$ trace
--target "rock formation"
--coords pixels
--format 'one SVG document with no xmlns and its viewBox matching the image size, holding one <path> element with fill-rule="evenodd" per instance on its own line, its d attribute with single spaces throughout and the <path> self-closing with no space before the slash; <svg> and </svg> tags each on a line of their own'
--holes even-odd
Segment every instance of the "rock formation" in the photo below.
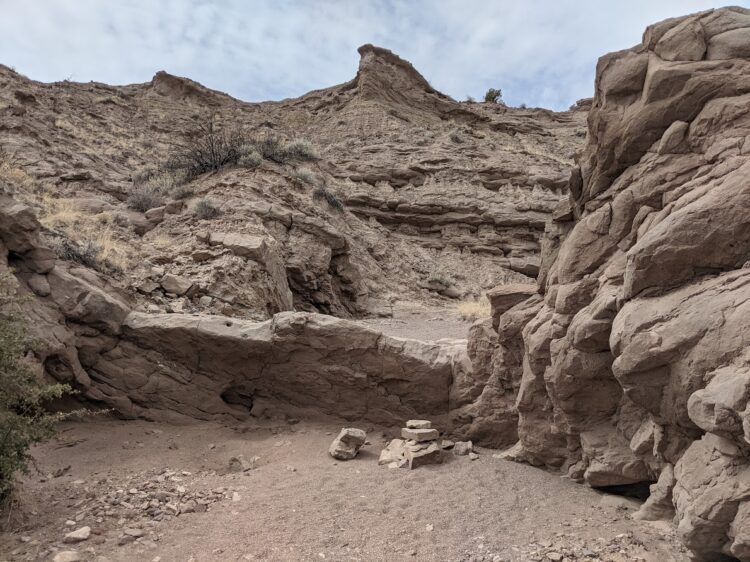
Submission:
<svg viewBox="0 0 750 562">
<path fill-rule="evenodd" d="M 1 67 L 0 102 L 4 130 L 33 179 L 16 175 L 0 201 L 0 268 L 13 267 L 21 292 L 34 297 L 27 305 L 40 369 L 126 416 L 241 420 L 260 400 L 383 425 L 423 416 L 445 424 L 452 436 L 495 447 L 517 444 L 504 456 L 559 471 L 590 486 L 622 492 L 650 488 L 651 494 L 637 518 L 676 518 L 680 535 L 697 560 L 750 559 L 750 183 L 750 10 L 726 7 L 650 25 L 638 46 L 600 58 L 585 147 L 570 171 L 583 110 L 560 113 L 456 102 L 432 89 L 411 65 L 384 49 L 364 45 L 359 72 L 352 82 L 279 103 L 245 104 L 184 79 L 160 73 L 148 84 L 115 88 L 96 84 L 37 84 Z M 323 154 L 308 171 L 267 161 L 255 169 L 228 168 L 203 175 L 191 184 L 195 196 L 207 194 L 221 203 L 221 219 L 206 221 L 174 199 L 145 213 L 124 209 L 138 169 L 166 152 L 167 140 L 213 113 L 256 134 L 309 137 Z M 314 310 L 345 316 L 373 311 L 396 294 L 459 296 L 501 284 L 489 293 L 493 317 L 473 326 L 467 350 L 460 342 L 427 343 L 388 337 L 343 319 L 310 313 Z M 91 224 L 92 216 L 135 255 L 133 269 L 103 274 L 67 254 L 64 233 L 55 229 L 71 206 Z M 348 210 L 339 214 L 313 203 L 312 185 L 331 187 Z M 436 436 L 425 427 L 407 430 L 416 450 L 420 435 Z M 24 200 L 46 216 L 44 229 Z"/>
<path fill-rule="evenodd" d="M 476 296 L 501 281 L 529 282 L 537 273 L 544 224 L 562 198 L 574 151 L 583 142 L 585 111 L 554 112 L 538 109 L 515 109 L 498 104 L 457 102 L 433 89 L 411 65 L 383 48 L 362 46 L 359 72 L 353 81 L 282 102 L 246 103 L 161 71 L 148 83 L 121 87 L 65 82 L 42 85 L 0 65 L 0 154 L 15 156 L 15 174 L 2 174 L 14 187 L 18 200 L 33 206 L 43 221 L 49 237 L 87 247 L 97 245 L 116 267 L 107 268 L 110 279 L 132 292 L 136 309 L 144 311 L 209 313 L 262 321 L 283 310 L 320 312 L 341 317 L 385 313 L 393 299 L 427 300 Z M 248 138 L 308 139 L 320 155 L 318 161 L 288 165 L 266 160 L 252 170 L 236 166 L 204 174 L 186 185 L 168 189 L 161 202 L 144 212 L 128 208 L 126 201 L 144 185 L 163 189 L 170 179 L 159 173 L 177 143 L 185 143 L 211 117 L 219 128 L 238 130 Z M 217 215 L 203 219 L 194 210 L 206 198 L 217 208 Z M 343 205 L 343 213 L 314 198 L 320 188 Z M 174 277 L 182 282 L 178 291 L 172 291 Z"/>
<path fill-rule="evenodd" d="M 474 328 L 469 348 L 474 364 L 472 400 L 464 409 L 469 432 L 490 441 L 498 437 L 483 434 L 483 426 L 507 427 L 517 414 L 520 443 L 511 453 L 517 459 L 561 470 L 572 478 L 600 488 L 652 485 L 652 496 L 638 516 L 649 519 L 676 516 L 679 534 L 698 560 L 716 560 L 723 556 L 750 561 L 750 226 L 749 151 L 750 117 L 750 10 L 730 7 L 661 22 L 647 28 L 641 45 L 602 57 L 597 66 L 596 91 L 589 117 L 587 144 L 569 181 L 570 208 L 546 226 L 538 293 Z"/>
<path fill-rule="evenodd" d="M 265 322 L 204 315 L 143 313 L 132 309 L 134 299 L 111 284 L 105 276 L 87 268 L 59 260 L 42 241 L 41 227 L 30 208 L 4 196 L 0 197 L 0 268 L 12 267 L 18 279 L 20 292 L 34 298 L 26 304 L 32 334 L 39 343 L 35 351 L 40 368 L 58 380 L 69 382 L 87 398 L 115 409 L 120 415 L 153 419 L 242 419 L 249 415 L 256 399 L 350 419 L 390 424 L 422 414 L 442 420 L 448 412 L 450 388 L 454 373 L 469 368 L 462 342 L 429 343 L 389 337 L 349 320 L 311 313 L 284 312 Z"/>
</svg>

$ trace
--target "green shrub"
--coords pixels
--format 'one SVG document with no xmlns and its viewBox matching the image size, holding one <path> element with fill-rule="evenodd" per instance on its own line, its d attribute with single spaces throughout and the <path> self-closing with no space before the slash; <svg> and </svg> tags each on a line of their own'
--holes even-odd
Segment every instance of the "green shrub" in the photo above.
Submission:
<svg viewBox="0 0 750 562">
<path fill-rule="evenodd" d="M 69 415 L 49 413 L 44 406 L 51 400 L 59 398 L 72 390 L 66 384 L 47 384 L 40 380 L 25 362 L 24 357 L 29 345 L 25 326 L 16 296 L 14 279 L 8 271 L 0 274 L 0 500 L 7 498 L 12 489 L 17 472 L 26 472 L 31 461 L 29 450 L 31 446 L 52 436 L 55 431 L 55 423 Z"/>
<path fill-rule="evenodd" d="M 485 95 L 484 100 L 485 102 L 496 103 L 502 103 L 502 89 L 489 88 Z"/>
<path fill-rule="evenodd" d="M 150 184 L 134 187 L 127 199 L 127 206 L 135 211 L 145 212 L 149 210 L 164 205 L 164 198 L 159 188 Z"/>
<path fill-rule="evenodd" d="M 330 207 L 339 212 L 343 212 L 344 207 L 341 201 L 337 198 L 335 194 L 329 191 L 324 187 L 317 187 L 313 192 L 312 196 L 313 200 L 318 201 L 325 201 Z"/>
<path fill-rule="evenodd" d="M 209 219 L 214 218 L 221 214 L 220 210 L 210 199 L 204 198 L 197 202 L 194 209 L 195 214 L 198 218 L 203 219 Z"/>
</svg>

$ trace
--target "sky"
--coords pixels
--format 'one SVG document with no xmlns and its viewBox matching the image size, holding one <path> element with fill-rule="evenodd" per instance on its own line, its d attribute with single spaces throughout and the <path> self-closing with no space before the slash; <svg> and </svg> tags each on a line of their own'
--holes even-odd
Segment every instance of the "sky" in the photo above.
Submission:
<svg viewBox="0 0 750 562">
<path fill-rule="evenodd" d="M 66 79 L 121 84 L 148 82 L 159 69 L 188 78 L 246 101 L 279 100 L 348 81 L 355 76 L 358 63 L 357 47 L 367 42 L 390 49 L 413 64 L 435 88 L 459 100 L 482 97 L 489 87 L 502 88 L 506 104 L 565 109 L 580 98 L 592 96 L 596 60 L 604 53 L 639 44 L 645 26 L 663 19 L 723 5 L 704 0 L 293 0 L 0 0 L 0 61 L 31 78 L 47 82 Z M 733 0 L 733 4 L 750 7 L 750 0 Z"/>
</svg>

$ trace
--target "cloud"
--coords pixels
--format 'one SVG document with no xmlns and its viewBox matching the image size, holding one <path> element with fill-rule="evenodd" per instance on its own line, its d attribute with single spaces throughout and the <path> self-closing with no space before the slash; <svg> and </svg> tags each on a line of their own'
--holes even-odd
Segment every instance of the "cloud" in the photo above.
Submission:
<svg viewBox="0 0 750 562">
<path fill-rule="evenodd" d="M 626 3 L 589 0 L 526 1 L 456 0 L 279 0 L 273 1 L 209 0 L 36 0 L 32 1 L 0 0 L 0 61 L 37 80 L 52 81 L 68 78 L 120 84 L 148 81 L 158 69 L 188 77 L 242 99 L 253 101 L 291 97 L 349 80 L 356 74 L 358 45 L 370 42 L 390 49 L 411 62 L 438 89 L 460 100 L 469 95 L 480 98 L 489 86 L 502 88 L 507 102 L 561 109 L 592 93 L 595 63 L 602 54 L 637 44 L 646 25 L 665 18 L 719 6 L 703 0 L 632 0 Z"/>
</svg>

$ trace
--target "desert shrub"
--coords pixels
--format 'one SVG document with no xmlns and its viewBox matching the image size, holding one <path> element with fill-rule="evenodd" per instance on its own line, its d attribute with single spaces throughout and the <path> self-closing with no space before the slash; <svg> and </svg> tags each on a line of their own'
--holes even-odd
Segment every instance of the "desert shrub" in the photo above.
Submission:
<svg viewBox="0 0 750 562">
<path fill-rule="evenodd" d="M 313 200 L 318 201 L 325 201 L 328 205 L 330 207 L 339 212 L 343 212 L 344 208 L 342 203 L 335 194 L 328 190 L 324 187 L 318 187 L 313 191 L 312 196 Z"/>
<path fill-rule="evenodd" d="M 266 136 L 256 142 L 256 146 L 258 151 L 263 158 L 280 164 L 286 162 L 286 156 L 284 148 L 281 142 L 277 137 L 271 136 Z"/>
<path fill-rule="evenodd" d="M 485 102 L 496 103 L 502 103 L 502 89 L 489 88 L 486 93 L 484 99 Z"/>
<path fill-rule="evenodd" d="M 179 200 L 189 198 L 193 193 L 193 188 L 188 184 L 178 184 L 173 187 L 169 192 L 170 196 L 174 198 Z"/>
<path fill-rule="evenodd" d="M 315 183 L 315 177 L 311 170 L 304 168 L 300 168 L 295 171 L 294 176 L 296 179 L 304 183 L 311 184 Z"/>
<path fill-rule="evenodd" d="M 53 248 L 60 259 L 74 262 L 106 274 L 122 273 L 122 267 L 104 256 L 105 252 L 102 245 L 94 241 L 89 239 L 79 242 L 75 242 L 65 237 L 61 237 L 53 242 Z"/>
<path fill-rule="evenodd" d="M 463 142 L 463 140 L 458 131 L 453 131 L 450 135 L 450 140 L 455 143 L 459 144 Z"/>
<path fill-rule="evenodd" d="M 245 145 L 243 148 L 242 153 L 238 161 L 238 166 L 251 169 L 256 168 L 261 165 L 263 159 L 261 155 L 257 150 L 254 145 Z"/>
<path fill-rule="evenodd" d="M 287 161 L 309 161 L 316 160 L 319 158 L 315 149 L 311 143 L 303 139 L 296 139 L 288 143 L 284 148 L 285 155 Z"/>
<path fill-rule="evenodd" d="M 158 187 L 147 184 L 133 189 L 128 197 L 127 202 L 128 207 L 136 211 L 145 212 L 153 208 L 159 207 L 164 204 L 164 198 L 162 193 Z"/>
<path fill-rule="evenodd" d="M 139 186 L 144 184 L 147 182 L 157 173 L 156 170 L 150 167 L 146 167 L 133 173 L 131 177 L 132 184 L 135 186 Z"/>
<path fill-rule="evenodd" d="M 220 209 L 209 199 L 205 198 L 197 202 L 194 209 L 194 212 L 197 217 L 201 219 L 209 219 L 217 217 L 221 213 Z"/>
<path fill-rule="evenodd" d="M 485 297 L 479 300 L 468 300 L 458 303 L 457 310 L 460 317 L 465 320 L 473 321 L 490 317 L 491 312 L 491 307 L 488 299 Z"/>
<path fill-rule="evenodd" d="M 467 95 L 465 102 L 470 103 L 474 103 L 476 102 L 475 98 L 469 95 Z"/>
<path fill-rule="evenodd" d="M 24 359 L 29 343 L 24 322 L 16 296 L 14 279 L 8 271 L 0 274 L 0 500 L 7 498 L 12 490 L 17 472 L 26 472 L 32 459 L 29 452 L 31 446 L 53 436 L 55 429 L 55 423 L 68 415 L 50 413 L 44 406 L 51 400 L 59 398 L 70 391 L 70 387 L 63 384 L 46 384 L 35 375 Z"/>
<path fill-rule="evenodd" d="M 163 166 L 166 170 L 183 173 L 187 181 L 191 180 L 204 173 L 216 170 L 229 165 L 236 165 L 242 155 L 243 148 L 247 143 L 245 138 L 239 130 L 226 130 L 217 126 L 213 118 L 209 118 L 206 122 L 199 124 L 197 128 L 190 136 L 188 141 L 171 154 Z"/>
</svg>

